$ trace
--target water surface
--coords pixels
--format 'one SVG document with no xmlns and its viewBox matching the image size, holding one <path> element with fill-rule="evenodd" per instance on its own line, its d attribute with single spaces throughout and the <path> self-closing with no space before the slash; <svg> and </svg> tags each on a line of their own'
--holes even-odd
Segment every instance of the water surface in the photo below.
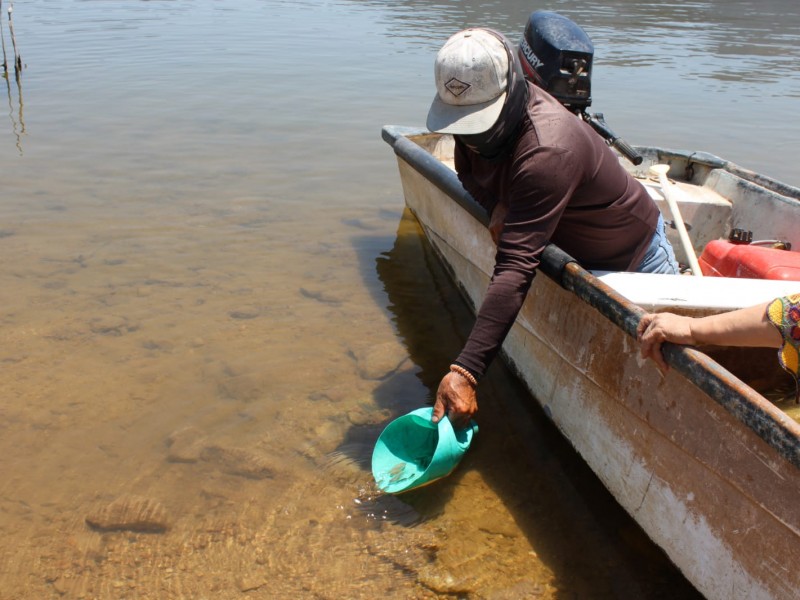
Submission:
<svg viewBox="0 0 800 600">
<path fill-rule="evenodd" d="M 14 5 L 14 28 L 25 69 L 6 80 L 6 124 L 0 128 L 0 453 L 4 470 L 0 491 L 0 598 L 295 598 L 390 597 L 695 598 L 692 588 L 621 510 L 498 362 L 481 387 L 480 433 L 457 473 L 435 485 L 396 499 L 376 495 L 367 465 L 374 440 L 390 418 L 430 403 L 439 379 L 467 336 L 471 319 L 465 306 L 404 209 L 394 158 L 379 136 L 382 124 L 421 125 L 433 94 L 432 59 L 445 37 L 467 25 L 490 25 L 517 40 L 533 8 L 558 9 L 584 26 L 595 43 L 594 107 L 630 142 L 709 151 L 797 186 L 795 110 L 800 93 L 800 18 L 794 1 L 661 3 L 610 2 L 589 6 L 566 0 L 536 7 L 515 0 L 428 2 L 242 0 L 236 3 L 202 1 L 32 0 Z M 5 17 L 4 46 L 12 53 Z"/>
</svg>

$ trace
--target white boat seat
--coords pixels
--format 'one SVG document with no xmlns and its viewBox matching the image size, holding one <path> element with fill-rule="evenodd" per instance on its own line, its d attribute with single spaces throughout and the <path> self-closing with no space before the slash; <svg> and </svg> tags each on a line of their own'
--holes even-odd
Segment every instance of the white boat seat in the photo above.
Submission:
<svg viewBox="0 0 800 600">
<path fill-rule="evenodd" d="M 696 277 L 688 275 L 674 275 L 622 272 L 592 271 L 604 283 L 647 311 L 653 312 L 671 310 L 682 313 L 709 313 L 723 312 L 751 306 L 785 295 L 800 292 L 800 281 L 773 280 L 715 277 Z"/>
</svg>

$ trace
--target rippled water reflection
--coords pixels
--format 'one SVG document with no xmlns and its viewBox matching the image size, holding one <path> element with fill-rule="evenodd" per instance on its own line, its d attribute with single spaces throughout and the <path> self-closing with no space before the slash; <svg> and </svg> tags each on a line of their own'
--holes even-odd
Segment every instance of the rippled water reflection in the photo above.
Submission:
<svg viewBox="0 0 800 600">
<path fill-rule="evenodd" d="M 431 63 L 442 40 L 462 26 L 486 23 L 516 39 L 533 7 L 521 1 L 387 2 L 245 0 L 234 4 L 192 1 L 34 0 L 14 5 L 15 32 L 26 68 L 6 82 L 8 117 L 0 127 L 0 433 L 4 477 L 0 486 L 0 598 L 406 597 L 691 598 L 693 590 L 629 520 L 498 363 L 481 389 L 480 433 L 457 473 L 434 486 L 397 498 L 376 495 L 367 466 L 374 439 L 390 418 L 425 404 L 470 327 L 469 312 L 405 213 L 393 156 L 378 134 L 383 123 L 422 124 L 432 94 Z M 550 4 L 584 25 L 598 48 L 593 103 L 630 142 L 705 149 L 796 184 L 793 114 L 799 92 L 797 15 L 792 2 L 607 3 L 588 7 L 566 0 Z"/>
</svg>

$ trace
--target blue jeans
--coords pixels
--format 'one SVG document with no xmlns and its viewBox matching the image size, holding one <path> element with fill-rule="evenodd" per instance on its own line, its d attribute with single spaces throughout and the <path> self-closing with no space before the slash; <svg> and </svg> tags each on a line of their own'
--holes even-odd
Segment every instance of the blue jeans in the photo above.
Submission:
<svg viewBox="0 0 800 600">
<path fill-rule="evenodd" d="M 679 274 L 679 267 L 676 260 L 673 249 L 666 235 L 666 228 L 663 218 L 660 214 L 658 220 L 655 232 L 644 258 L 637 268 L 636 272 L 646 273 Z"/>
</svg>

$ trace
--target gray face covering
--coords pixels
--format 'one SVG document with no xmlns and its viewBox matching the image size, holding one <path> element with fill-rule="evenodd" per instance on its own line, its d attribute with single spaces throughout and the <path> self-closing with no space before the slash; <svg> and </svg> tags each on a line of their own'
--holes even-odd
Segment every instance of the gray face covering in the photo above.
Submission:
<svg viewBox="0 0 800 600">
<path fill-rule="evenodd" d="M 508 93 L 505 103 L 497 120 L 490 129 L 480 134 L 462 135 L 453 136 L 459 141 L 488 160 L 499 161 L 506 157 L 512 150 L 518 136 L 528 102 L 528 91 L 522 68 L 516 53 L 504 35 L 490 29 L 485 29 L 500 39 L 507 51 L 509 60 Z"/>
</svg>

